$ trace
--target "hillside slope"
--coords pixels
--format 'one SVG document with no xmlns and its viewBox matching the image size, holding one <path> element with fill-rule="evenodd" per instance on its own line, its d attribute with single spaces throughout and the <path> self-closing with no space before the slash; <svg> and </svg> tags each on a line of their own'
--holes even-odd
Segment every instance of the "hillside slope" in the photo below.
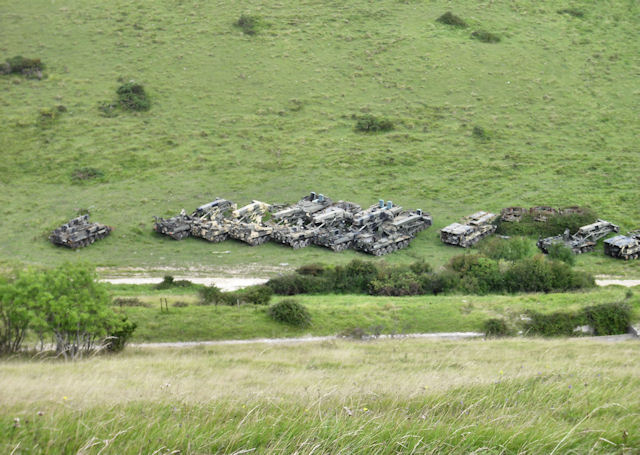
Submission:
<svg viewBox="0 0 640 455">
<path fill-rule="evenodd" d="M 171 266 L 299 263 L 313 261 L 344 261 L 360 255 L 352 252 L 337 255 L 315 248 L 295 252 L 272 244 L 253 249 L 233 242 L 211 245 L 191 239 L 174 244 L 151 234 L 152 215 L 169 215 L 222 196 L 243 204 L 254 198 L 274 202 L 292 202 L 311 190 L 368 205 L 382 197 L 407 207 L 420 207 L 433 213 L 436 225 L 418 237 L 408 250 L 393 254 L 393 262 L 423 257 L 437 265 L 460 251 L 440 245 L 435 230 L 477 209 L 496 210 L 508 205 L 586 205 L 627 229 L 640 226 L 640 145 L 638 138 L 640 51 L 640 5 L 633 1 L 581 2 L 582 17 L 557 12 L 567 6 L 565 1 L 455 2 L 455 11 L 470 27 L 454 28 L 435 22 L 453 4 L 443 1 L 311 1 L 279 2 L 123 1 L 100 2 L 35 0 L 27 2 L 0 2 L 0 57 L 40 57 L 47 66 L 43 80 L 28 80 L 18 76 L 0 76 L 0 260 L 43 264 L 80 259 L 108 266 Z M 95 220 L 117 227 L 112 237 L 76 253 L 50 246 L 45 233 L 87 207 Z M 132 78 L 144 84 L 153 101 L 149 112 L 104 117 L 97 105 L 114 100 L 116 87 Z M 640 272 L 640 266 L 612 261 L 599 252 L 580 259 L 580 267 L 625 274 Z M 355 119 L 368 112 L 394 121 L 394 131 L 369 135 L 354 131 Z M 242 13 L 260 16 L 262 24 L 253 36 L 232 25 Z M 489 44 L 470 38 L 480 28 L 499 35 L 501 42 Z M 95 168 L 102 176 L 77 183 L 71 176 L 84 167 Z M 68 109 L 52 122 L 42 118 L 39 111 L 61 105 Z M 488 137 L 473 135 L 474 126 L 484 129 Z"/>
</svg>

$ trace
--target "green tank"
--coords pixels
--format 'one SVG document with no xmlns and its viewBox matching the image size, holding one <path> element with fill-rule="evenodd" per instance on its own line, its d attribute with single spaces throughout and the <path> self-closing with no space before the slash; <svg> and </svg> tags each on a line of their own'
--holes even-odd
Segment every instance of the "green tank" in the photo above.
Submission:
<svg viewBox="0 0 640 455">
<path fill-rule="evenodd" d="M 54 244 L 74 249 L 85 247 L 107 236 L 112 232 L 113 228 L 109 226 L 97 223 L 93 223 L 89 222 L 89 215 L 83 215 L 73 219 L 57 228 L 50 234 L 49 239 Z"/>
</svg>

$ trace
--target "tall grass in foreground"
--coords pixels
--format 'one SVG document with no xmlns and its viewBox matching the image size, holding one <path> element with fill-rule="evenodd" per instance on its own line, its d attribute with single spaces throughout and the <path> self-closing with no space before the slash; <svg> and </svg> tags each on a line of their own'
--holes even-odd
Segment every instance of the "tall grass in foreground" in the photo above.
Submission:
<svg viewBox="0 0 640 455">
<path fill-rule="evenodd" d="M 377 342 L 333 342 L 287 346 L 233 346 L 170 350 L 134 350 L 120 357 L 103 357 L 71 364 L 14 360 L 5 362 L 0 373 L 0 453 L 20 453 L 442 453 L 636 453 L 640 448 L 640 395 L 640 365 L 637 342 L 610 344 L 590 340 L 437 342 L 420 340 Z"/>
</svg>

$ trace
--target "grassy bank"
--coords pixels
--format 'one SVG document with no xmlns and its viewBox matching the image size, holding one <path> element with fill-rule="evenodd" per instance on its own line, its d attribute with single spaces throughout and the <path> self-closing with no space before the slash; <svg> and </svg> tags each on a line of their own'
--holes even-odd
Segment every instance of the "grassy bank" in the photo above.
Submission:
<svg viewBox="0 0 640 455">
<path fill-rule="evenodd" d="M 64 453 L 235 453 L 344 453 L 373 454 L 410 453 L 468 453 L 478 450 L 494 453 L 635 453 L 639 450 L 640 372 L 636 342 L 602 343 L 591 340 L 529 340 L 442 342 L 418 340 L 394 340 L 370 342 L 339 341 L 287 346 L 226 346 L 173 350 L 130 350 L 119 356 L 97 358 L 71 363 L 13 360 L 4 363 L 0 373 L 0 452 L 9 453 L 59 454 Z"/>
<path fill-rule="evenodd" d="M 356 328 L 362 329 L 369 333 L 417 333 L 471 331 L 482 331 L 482 324 L 488 318 L 503 317 L 515 322 L 527 310 L 546 312 L 562 310 L 573 310 L 590 305 L 624 300 L 633 307 L 633 321 L 640 321 L 640 295 L 627 296 L 628 289 L 613 287 L 589 292 L 546 294 L 526 294 L 522 295 L 382 297 L 348 295 L 300 296 L 295 298 L 310 309 L 313 324 L 307 328 L 296 328 L 273 321 L 268 315 L 266 307 L 249 305 L 235 306 L 199 306 L 197 297 L 194 293 L 165 295 L 169 308 L 168 312 L 160 312 L 160 295 L 138 296 L 141 301 L 151 307 L 126 307 L 122 310 L 138 325 L 133 337 L 133 342 L 158 341 L 182 341 L 259 338 L 264 337 L 289 337 L 307 335 L 333 335 Z M 180 307 L 172 306 L 177 302 L 184 302 L 188 306 Z"/>
<path fill-rule="evenodd" d="M 464 30 L 435 22 L 452 4 L 443 0 L 429 2 L 356 0 L 341 4 L 305 0 L 274 5 L 260 0 L 230 5 L 198 1 L 138 3 L 121 0 L 105 3 L 68 0 L 63 5 L 42 0 L 4 4 L 0 16 L 1 60 L 17 55 L 43 59 L 46 78 L 32 81 L 17 75 L 0 77 L 0 208 L 0 260 L 44 264 L 83 260 L 106 266 L 203 266 L 221 269 L 252 264 L 270 265 L 347 261 L 359 254 L 351 252 L 337 255 L 315 247 L 296 252 L 273 244 L 254 249 L 234 242 L 212 245 L 193 240 L 176 243 L 155 237 L 151 231 L 152 215 L 170 215 L 220 196 L 245 204 L 253 198 L 288 203 L 313 190 L 368 206 L 382 196 L 410 208 L 420 207 L 434 214 L 434 227 L 419 235 L 409 249 L 392 255 L 392 261 L 409 261 L 419 257 L 437 266 L 459 251 L 440 244 L 435 231 L 469 213 L 515 205 L 587 205 L 627 230 L 640 224 L 637 172 L 640 162 L 636 131 L 639 6 L 633 2 L 590 2 L 580 6 L 580 16 L 557 12 L 567 6 L 562 0 L 479 3 L 471 0 L 455 2 L 455 10 L 470 26 Z M 113 235 L 78 253 L 51 246 L 45 236 L 80 210 L 90 209 L 93 219 L 116 227 Z M 98 105 L 115 99 L 117 86 L 131 79 L 143 83 L 151 99 L 150 111 L 105 117 Z M 579 259 L 579 267 L 607 273 L 640 275 L 640 262 L 626 263 L 603 257 L 600 249 Z M 353 131 L 358 117 L 368 113 L 388 119 L 396 125 L 391 132 L 370 134 Z M 243 13 L 259 16 L 262 26 L 254 36 L 232 26 Z M 470 38 L 474 30 L 486 30 L 502 38 L 491 45 Z M 67 109 L 51 121 L 41 113 L 58 105 Z M 94 174 L 78 171 L 93 167 Z"/>
</svg>

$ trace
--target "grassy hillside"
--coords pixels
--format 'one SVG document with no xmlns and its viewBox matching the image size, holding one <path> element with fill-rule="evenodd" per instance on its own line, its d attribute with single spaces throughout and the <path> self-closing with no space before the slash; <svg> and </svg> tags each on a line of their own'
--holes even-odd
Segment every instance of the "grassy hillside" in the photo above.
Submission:
<svg viewBox="0 0 640 455">
<path fill-rule="evenodd" d="M 315 248 L 296 252 L 272 244 L 254 249 L 232 242 L 212 246 L 192 239 L 177 244 L 154 237 L 151 232 L 152 215 L 169 215 L 221 196 L 243 204 L 254 198 L 274 202 L 292 202 L 311 190 L 368 205 L 381 197 L 408 207 L 420 207 L 433 213 L 436 225 L 419 236 L 408 250 L 392 255 L 395 262 L 421 257 L 437 265 L 460 251 L 440 245 L 435 230 L 475 210 L 497 210 L 508 205 L 587 205 L 625 229 L 640 226 L 639 149 L 637 134 L 640 5 L 633 1 L 580 2 L 581 17 L 556 12 L 568 6 L 564 1 L 455 2 L 455 12 L 469 24 L 467 29 L 451 28 L 434 20 L 452 7 L 451 2 L 399 0 L 334 2 L 314 1 L 279 2 L 119 1 L 102 2 L 34 0 L 27 2 L 0 1 L 0 57 L 40 57 L 47 66 L 44 80 L 28 80 L 18 76 L 0 76 L 0 260 L 47 264 L 80 259 L 108 266 L 228 266 L 255 263 L 270 265 L 349 260 L 359 253 L 337 255 Z M 87 207 L 95 220 L 116 226 L 113 236 L 83 251 L 73 252 L 51 247 L 45 233 Z M 131 78 L 144 84 L 153 102 L 150 111 L 105 117 L 97 106 L 114 100 L 117 86 Z M 640 275 L 640 266 L 607 259 L 599 251 L 580 259 L 579 267 L 604 272 Z M 394 121 L 394 131 L 367 135 L 353 131 L 357 116 L 371 113 Z M 261 17 L 257 35 L 247 35 L 233 25 L 242 13 Z M 499 35 L 501 42 L 489 44 L 470 38 L 480 28 Z M 77 182 L 71 177 L 84 166 L 97 169 L 101 177 Z M 68 109 L 50 122 L 40 112 L 59 105 Z M 486 138 L 472 134 L 475 126 L 485 130 Z"/>
<path fill-rule="evenodd" d="M 635 454 L 640 448 L 638 428 L 640 408 L 640 365 L 635 342 L 609 343 L 590 340 L 515 340 L 479 342 L 407 340 L 368 342 L 339 341 L 285 346 L 220 346 L 173 350 L 128 350 L 123 355 L 102 357 L 76 362 L 36 362 L 17 359 L 6 361 L 0 371 L 0 450 L 4 453 L 62 454 L 73 453 L 161 454 L 244 453 L 276 454 L 287 453 L 383 454 L 554 453 Z"/>
</svg>

